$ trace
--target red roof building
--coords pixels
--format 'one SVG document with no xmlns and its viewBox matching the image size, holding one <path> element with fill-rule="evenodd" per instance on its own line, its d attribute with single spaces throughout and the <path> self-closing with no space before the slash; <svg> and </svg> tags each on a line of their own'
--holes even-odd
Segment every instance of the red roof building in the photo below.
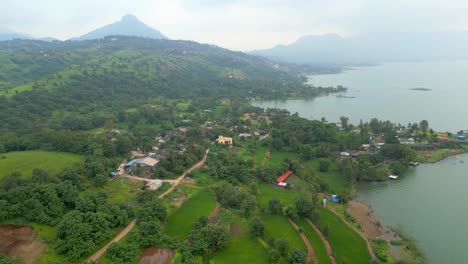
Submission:
<svg viewBox="0 0 468 264">
<path fill-rule="evenodd" d="M 447 138 L 449 137 L 439 136 L 436 138 L 440 141 L 446 141 L 449 139 Z"/>
<path fill-rule="evenodd" d="M 290 176 L 294 173 L 292 171 L 288 171 L 284 173 L 275 180 L 279 183 L 281 182 L 285 182 L 289 176 Z"/>
</svg>

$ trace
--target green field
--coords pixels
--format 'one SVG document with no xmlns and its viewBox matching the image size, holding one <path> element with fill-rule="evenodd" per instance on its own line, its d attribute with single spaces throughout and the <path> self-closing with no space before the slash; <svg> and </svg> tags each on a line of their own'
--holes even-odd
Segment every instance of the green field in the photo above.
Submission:
<svg viewBox="0 0 468 264">
<path fill-rule="evenodd" d="M 321 182 L 326 183 L 328 186 L 328 192 L 335 193 L 343 193 L 348 187 L 349 189 L 348 184 L 344 176 L 340 172 L 332 170 L 331 170 L 327 172 L 317 172 L 317 176 Z"/>
<path fill-rule="evenodd" d="M 259 206 L 266 208 L 268 207 L 268 203 L 270 199 L 276 198 L 280 200 L 283 206 L 292 205 L 294 204 L 294 197 L 306 196 L 310 198 L 310 193 L 295 192 L 291 190 L 286 189 L 282 189 L 276 188 L 272 185 L 262 183 L 258 185 L 257 203 L 258 201 Z"/>
<path fill-rule="evenodd" d="M 265 147 L 258 146 L 255 153 L 254 154 L 254 159 L 256 164 L 259 165 L 268 165 L 274 168 L 278 168 L 281 164 L 285 158 L 287 158 L 294 161 L 298 161 L 299 160 L 299 156 L 298 154 L 293 152 L 279 151 L 273 151 L 271 152 Z M 269 159 L 264 157 L 269 156 Z"/>
<path fill-rule="evenodd" d="M 323 208 L 319 208 L 320 218 L 318 222 L 318 226 L 321 230 L 324 225 L 328 224 L 329 230 L 328 239 L 333 249 L 334 255 L 339 263 L 340 263 L 346 260 L 350 263 L 369 263 L 371 257 L 367 249 L 365 241 L 355 232 L 351 229 L 339 218 L 333 213 L 328 210 Z"/>
<path fill-rule="evenodd" d="M 63 169 L 72 165 L 83 161 L 83 158 L 79 155 L 61 152 L 33 151 L 23 151 L 21 152 L 12 152 L 0 154 L 0 178 L 8 174 L 15 172 L 20 172 L 23 178 L 28 178 L 34 169 L 38 168 L 43 169 L 52 175 L 56 175 Z"/>
<path fill-rule="evenodd" d="M 303 232 L 306 236 L 311 244 L 317 256 L 318 263 L 321 264 L 331 264 L 331 262 L 324 244 L 323 243 L 319 236 L 315 231 L 305 219 L 300 218 L 296 222 L 298 226 L 302 227 L 303 231 Z"/>
<path fill-rule="evenodd" d="M 302 239 L 299 234 L 294 228 L 286 216 L 280 215 L 263 214 L 261 217 L 265 225 L 265 230 L 268 235 L 277 239 L 286 238 L 289 242 L 291 249 L 297 248 L 307 250 L 307 249 Z"/>
<path fill-rule="evenodd" d="M 181 208 L 178 209 L 168 217 L 168 224 L 167 224 L 164 231 L 167 235 L 179 237 L 183 240 L 187 237 L 191 230 L 194 223 L 202 216 L 208 216 L 213 209 L 214 209 L 216 205 L 213 193 L 207 189 L 200 189 L 195 195 L 183 204 Z"/>
<path fill-rule="evenodd" d="M 102 189 L 96 188 L 97 191 L 103 191 L 107 194 L 108 198 L 108 202 L 112 204 L 114 203 L 131 202 L 139 191 L 137 190 L 145 185 L 145 183 L 141 181 L 131 180 L 127 178 L 122 178 L 118 177 L 120 178 L 115 178 L 110 180 Z"/>
<path fill-rule="evenodd" d="M 250 263 L 257 264 L 269 263 L 268 259 L 269 259 L 268 251 L 261 244 L 257 239 L 250 234 L 248 224 L 242 219 L 237 218 L 233 221 L 232 230 L 235 225 L 236 232 L 231 232 L 231 237 L 227 247 L 211 256 L 205 257 L 205 263 L 220 263 L 233 264 L 242 263 L 246 264 Z"/>
</svg>

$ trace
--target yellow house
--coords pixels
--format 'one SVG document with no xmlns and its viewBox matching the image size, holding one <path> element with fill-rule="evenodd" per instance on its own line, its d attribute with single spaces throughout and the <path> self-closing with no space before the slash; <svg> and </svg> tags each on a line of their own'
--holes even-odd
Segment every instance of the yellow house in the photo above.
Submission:
<svg viewBox="0 0 468 264">
<path fill-rule="evenodd" d="M 232 145 L 232 142 L 233 144 L 232 138 L 228 137 L 223 137 L 221 134 L 216 141 L 221 144 L 225 144 Z"/>
</svg>

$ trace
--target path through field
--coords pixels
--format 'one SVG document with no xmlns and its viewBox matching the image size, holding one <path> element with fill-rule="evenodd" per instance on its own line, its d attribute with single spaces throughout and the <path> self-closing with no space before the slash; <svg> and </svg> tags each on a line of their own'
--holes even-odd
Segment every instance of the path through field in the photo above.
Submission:
<svg viewBox="0 0 468 264">
<path fill-rule="evenodd" d="M 94 254 L 87 259 L 87 261 L 96 261 L 105 254 L 105 253 L 110 245 L 115 242 L 118 242 L 130 232 L 136 224 L 136 219 L 133 219 L 127 227 L 118 234 L 113 240 L 108 243 Z M 209 149 L 207 149 L 203 158 L 198 162 L 188 169 L 174 181 L 172 187 L 160 195 L 159 198 L 161 198 L 173 191 L 176 186 L 184 179 L 187 174 L 198 168 L 204 164 L 206 160 L 207 156 L 209 152 Z"/>
<path fill-rule="evenodd" d="M 299 228 L 295 222 L 290 218 L 288 218 L 289 222 L 292 224 L 296 231 L 298 231 L 301 237 L 307 248 L 307 260 L 308 264 L 316 255 L 315 252 L 308 239 L 302 232 L 299 232 Z"/>
<path fill-rule="evenodd" d="M 308 219 L 305 220 L 309 223 L 309 224 L 315 231 L 319 236 L 323 243 L 327 251 L 327 253 L 329 257 L 332 264 L 337 264 L 337 262 L 333 254 L 333 251 L 331 246 L 329 242 L 318 228 Z"/>
</svg>

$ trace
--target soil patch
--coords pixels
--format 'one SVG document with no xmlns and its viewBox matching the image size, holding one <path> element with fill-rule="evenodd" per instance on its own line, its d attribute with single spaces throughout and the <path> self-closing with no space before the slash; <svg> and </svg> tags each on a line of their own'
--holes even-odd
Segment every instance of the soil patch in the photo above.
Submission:
<svg viewBox="0 0 468 264">
<path fill-rule="evenodd" d="M 28 226 L 4 225 L 0 225 L 0 253 L 5 255 L 16 260 L 20 264 L 29 264 L 35 263 L 42 253 L 44 249 L 44 243 L 32 227 Z"/>
<path fill-rule="evenodd" d="M 148 248 L 144 249 L 143 254 L 140 260 L 139 260 L 138 264 L 170 264 L 174 255 L 174 251 L 171 249 L 167 248 L 151 247 L 152 248 Z"/>
<path fill-rule="evenodd" d="M 357 221 L 361 226 L 364 232 L 369 239 L 374 239 L 383 235 L 384 234 L 383 229 L 380 223 L 373 214 L 372 212 L 366 204 L 356 201 L 350 201 L 347 205 L 347 210 Z"/>
<path fill-rule="evenodd" d="M 232 223 L 230 227 L 230 234 L 233 236 L 239 236 L 243 234 L 243 231 L 234 223 Z"/>
</svg>

